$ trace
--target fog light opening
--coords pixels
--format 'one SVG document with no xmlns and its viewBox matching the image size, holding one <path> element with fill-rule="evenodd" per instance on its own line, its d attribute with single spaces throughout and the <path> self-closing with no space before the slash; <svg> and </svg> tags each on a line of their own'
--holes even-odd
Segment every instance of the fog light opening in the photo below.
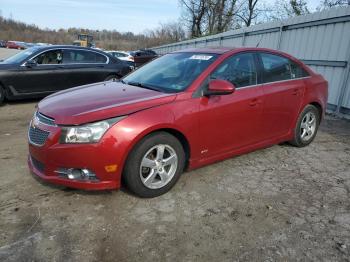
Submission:
<svg viewBox="0 0 350 262">
<path fill-rule="evenodd" d="M 55 172 L 59 174 L 60 177 L 63 177 L 72 180 L 94 181 L 98 181 L 98 180 L 95 174 L 95 173 L 88 169 L 70 168 L 59 168 L 59 169 L 55 171 Z"/>
</svg>

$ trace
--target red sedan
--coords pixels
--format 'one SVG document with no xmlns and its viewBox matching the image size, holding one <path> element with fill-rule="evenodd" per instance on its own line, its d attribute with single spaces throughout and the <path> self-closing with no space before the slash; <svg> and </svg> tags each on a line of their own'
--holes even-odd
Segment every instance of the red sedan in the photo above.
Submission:
<svg viewBox="0 0 350 262">
<path fill-rule="evenodd" d="M 15 49 L 21 50 L 26 49 L 25 44 L 23 42 L 13 41 L 7 41 L 6 46 L 6 48 Z"/>
<path fill-rule="evenodd" d="M 269 49 L 255 48 L 217 49 L 196 49 L 175 52 L 161 57 L 144 66 L 117 82 L 111 81 L 73 88 L 51 95 L 40 102 L 29 127 L 29 166 L 32 172 L 46 181 L 80 189 L 111 189 L 120 188 L 122 179 L 129 189 L 137 195 L 143 197 L 153 197 L 165 193 L 175 184 L 182 172 L 254 150 L 287 141 L 296 146 L 302 147 L 311 143 L 315 137 L 326 107 L 328 92 L 328 85 L 324 78 L 298 60 L 287 54 Z"/>
</svg>

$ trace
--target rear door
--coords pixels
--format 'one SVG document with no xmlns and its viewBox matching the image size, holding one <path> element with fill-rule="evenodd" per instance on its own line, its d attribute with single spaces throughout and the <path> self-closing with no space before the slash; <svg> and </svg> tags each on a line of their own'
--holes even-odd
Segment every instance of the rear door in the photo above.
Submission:
<svg viewBox="0 0 350 262">
<path fill-rule="evenodd" d="M 265 140 L 285 135 L 290 131 L 299 111 L 305 86 L 302 70 L 299 66 L 289 59 L 282 56 L 270 53 L 265 53 L 261 52 L 259 54 L 263 85 L 264 101 L 262 131 Z"/>
<path fill-rule="evenodd" d="M 69 86 L 72 87 L 103 81 L 107 77 L 108 73 L 106 69 L 107 64 L 108 60 L 107 56 L 101 54 L 93 51 L 88 50 L 70 49 L 63 49 L 63 60 L 64 68 L 69 70 L 68 79 Z"/>
<path fill-rule="evenodd" d="M 200 135 L 203 146 L 201 150 L 204 157 L 208 157 L 235 149 L 238 149 L 256 143 L 260 141 L 261 127 L 262 103 L 262 90 L 261 86 L 257 84 L 257 72 L 255 55 L 252 53 L 241 53 L 233 56 L 227 59 L 214 70 L 209 79 L 222 79 L 230 81 L 236 86 L 235 92 L 229 95 L 207 96 L 202 97 L 200 103 Z"/>
</svg>

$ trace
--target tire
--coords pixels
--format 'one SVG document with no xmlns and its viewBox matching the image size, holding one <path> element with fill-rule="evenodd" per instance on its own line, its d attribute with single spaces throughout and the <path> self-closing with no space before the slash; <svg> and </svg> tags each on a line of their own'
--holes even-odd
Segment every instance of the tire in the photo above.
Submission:
<svg viewBox="0 0 350 262">
<path fill-rule="evenodd" d="M 149 135 L 142 139 L 132 150 L 127 159 L 123 174 L 123 179 L 128 189 L 137 196 L 144 198 L 152 198 L 163 194 L 169 191 L 176 183 L 183 171 L 185 163 L 185 153 L 180 141 L 167 132 L 158 132 Z M 164 154 L 160 154 L 163 150 Z"/>
<path fill-rule="evenodd" d="M 0 85 L 0 106 L 3 105 L 3 104 L 5 100 L 5 92 L 4 88 Z"/>
<path fill-rule="evenodd" d="M 115 81 L 119 79 L 116 75 L 110 75 L 106 77 L 105 81 Z"/>
<path fill-rule="evenodd" d="M 301 113 L 298 118 L 296 126 L 294 132 L 294 137 L 289 143 L 297 147 L 303 147 L 309 145 L 314 139 L 317 133 L 320 122 L 321 113 L 315 106 L 311 105 L 307 105 Z"/>
</svg>

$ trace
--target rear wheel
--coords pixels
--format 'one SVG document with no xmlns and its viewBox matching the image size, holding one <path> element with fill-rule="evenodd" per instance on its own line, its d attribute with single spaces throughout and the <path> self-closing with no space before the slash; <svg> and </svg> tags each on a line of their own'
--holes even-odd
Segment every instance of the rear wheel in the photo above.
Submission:
<svg viewBox="0 0 350 262">
<path fill-rule="evenodd" d="M 111 75 L 109 76 L 104 80 L 107 81 L 117 81 L 119 78 L 115 75 Z"/>
<path fill-rule="evenodd" d="M 291 144 L 298 147 L 303 147 L 310 144 L 314 139 L 317 133 L 320 122 L 320 116 L 321 116 L 319 111 L 315 106 L 311 105 L 307 105 L 299 116 L 294 132 L 294 136 L 293 140 L 290 141 Z"/>
<path fill-rule="evenodd" d="M 0 85 L 0 106 L 4 103 L 5 97 L 5 92 L 4 88 Z"/>
<path fill-rule="evenodd" d="M 136 145 L 130 154 L 127 160 L 124 171 L 123 176 L 126 185 L 132 192 L 141 197 L 155 197 L 165 193 L 173 187 L 179 178 L 184 169 L 185 157 L 184 149 L 179 141 L 173 136 L 165 132 L 158 132 L 145 137 L 145 138 Z"/>
</svg>

